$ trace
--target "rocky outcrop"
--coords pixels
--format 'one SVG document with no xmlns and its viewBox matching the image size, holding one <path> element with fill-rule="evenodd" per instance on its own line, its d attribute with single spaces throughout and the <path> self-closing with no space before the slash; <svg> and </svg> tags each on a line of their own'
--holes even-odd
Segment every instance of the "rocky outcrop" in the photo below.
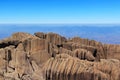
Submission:
<svg viewBox="0 0 120 80">
<path fill-rule="evenodd" d="M 74 56 L 80 59 L 85 60 L 85 59 L 89 61 L 94 61 L 95 60 L 95 56 L 94 58 L 93 53 L 91 53 L 91 52 L 84 49 L 77 49 L 73 51 L 73 56 Z"/>
<path fill-rule="evenodd" d="M 45 39 L 46 39 L 46 34 L 42 32 L 38 32 L 34 33 L 34 35 L 40 38 Z"/>
<path fill-rule="evenodd" d="M 76 49 L 73 51 L 68 50 L 64 48 L 60 48 L 58 53 L 56 54 L 67 54 L 73 57 L 77 57 L 78 59 L 83 60 L 94 61 L 95 60 L 95 56 L 94 58 L 93 53 L 90 53 L 92 52 L 85 50 L 87 49 L 79 49 L 81 48 Z"/>
<path fill-rule="evenodd" d="M 32 38 L 36 37 L 28 33 L 21 32 L 17 32 L 17 33 L 12 34 L 12 36 L 7 39 L 11 39 L 16 40 L 23 41 L 28 38 Z"/>
<path fill-rule="evenodd" d="M 44 67 L 44 72 L 46 80 L 119 80 L 120 78 L 120 62 L 117 60 L 102 60 L 99 62 L 91 62 L 80 60 L 76 58 L 74 58 L 66 54 L 61 54 L 59 55 L 58 55 L 54 58 L 49 59 L 46 63 Z"/>
<path fill-rule="evenodd" d="M 29 37 L 27 38 L 28 35 L 27 35 L 22 35 L 27 33 L 21 33 L 21 34 L 16 33 L 16 39 L 15 37 L 13 38 L 8 38 L 4 40 L 2 40 L 0 44 L 2 47 L 0 49 L 0 73 L 1 75 L 0 80 L 20 80 L 18 79 L 27 80 L 44 80 L 42 74 L 41 70 L 39 66 L 40 65 L 37 65 L 37 61 L 39 64 L 39 59 L 41 62 L 41 63 L 45 61 L 45 60 L 47 57 L 47 61 L 48 60 L 47 56 L 49 55 L 46 55 L 48 53 L 44 52 L 46 53 L 44 54 L 40 52 L 37 52 L 38 51 L 42 50 L 44 48 L 39 46 L 37 46 L 41 44 L 36 43 L 34 43 L 35 42 L 38 41 L 36 39 L 38 39 L 38 38 L 34 36 L 35 37 Z M 28 47 L 29 45 L 28 51 L 26 46 L 24 43 L 27 40 L 25 39 L 30 39 L 28 38 L 34 38 L 33 42 L 32 41 L 31 42 L 33 46 L 32 45 L 32 50 L 30 44 L 27 45 Z M 36 53 L 35 55 L 31 54 L 29 54 L 30 52 L 33 53 L 35 52 L 36 51 Z M 41 43 L 44 41 L 39 41 L 39 39 L 38 42 L 40 43 L 41 42 Z M 21 36 L 21 40 L 19 37 L 19 36 Z M 44 56 L 39 56 L 41 54 Z M 29 35 L 29 36 L 33 36 L 31 35 Z M 5 46 L 3 45 L 4 43 L 5 45 Z M 18 40 L 17 39 L 18 36 Z M 34 41 L 34 40 L 36 40 L 36 41 Z M 44 49 L 46 49 L 45 47 Z M 44 58 L 45 56 L 46 58 Z M 36 55 L 38 56 L 35 56 Z"/>
<path fill-rule="evenodd" d="M 97 42 L 93 40 L 83 39 L 77 37 L 70 39 L 67 40 L 66 38 L 55 33 L 46 33 L 38 32 L 33 35 L 32 35 L 28 33 L 21 32 L 17 32 L 19 33 L 14 33 L 11 37 L 1 40 L 0 41 L 0 80 L 120 80 L 120 45 L 116 45 L 104 44 Z"/>
<path fill-rule="evenodd" d="M 120 45 L 116 45 L 104 44 L 105 49 L 106 47 L 107 58 L 110 59 L 119 59 L 120 61 Z"/>
<path fill-rule="evenodd" d="M 104 44 L 103 44 L 99 42 L 92 40 L 84 39 L 77 37 L 70 39 L 69 42 L 74 42 L 74 43 L 83 45 L 87 46 L 91 46 L 97 49 L 95 50 L 97 51 L 96 54 L 95 54 L 98 60 L 101 59 L 119 59 L 120 61 L 120 55 L 119 57 L 120 51 L 120 45 Z"/>
<path fill-rule="evenodd" d="M 49 42 L 59 46 L 60 45 L 66 41 L 68 40 L 66 38 L 59 35 L 55 33 L 50 33 L 46 34 L 44 33 L 38 32 L 34 34 L 36 36 L 40 38 L 45 39 Z"/>
</svg>

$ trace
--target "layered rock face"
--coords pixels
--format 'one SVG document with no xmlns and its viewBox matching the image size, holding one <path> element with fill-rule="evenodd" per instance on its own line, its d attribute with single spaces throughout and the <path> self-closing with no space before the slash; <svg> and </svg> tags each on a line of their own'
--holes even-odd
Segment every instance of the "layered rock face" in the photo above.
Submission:
<svg viewBox="0 0 120 80">
<path fill-rule="evenodd" d="M 117 60 L 102 60 L 99 62 L 90 62 L 86 60 L 81 60 L 77 58 L 72 57 L 66 54 L 62 54 L 58 55 L 54 58 L 49 59 L 46 63 L 44 68 L 46 76 L 45 74 L 45 76 L 46 80 L 119 80 L 120 78 L 120 62 Z"/>
<path fill-rule="evenodd" d="M 33 35 L 27 33 L 19 32 L 18 33 L 14 33 L 11 37 L 1 40 L 0 41 L 0 80 L 120 80 L 120 45 L 116 45 L 104 44 L 97 42 L 93 40 L 83 39 L 76 37 L 71 39 L 67 39 L 64 37 L 54 33 L 46 33 L 38 32 Z"/>
<path fill-rule="evenodd" d="M 74 37 L 76 38 L 71 38 L 73 39 L 69 40 L 69 42 L 73 42 L 79 44 L 90 46 L 91 46 L 97 49 L 96 57 L 100 59 L 119 59 L 120 61 L 120 54 L 119 56 L 120 52 L 120 45 L 115 45 L 107 44 L 103 44 L 99 42 L 93 41 L 95 40 L 82 39 L 78 37 Z"/>
</svg>

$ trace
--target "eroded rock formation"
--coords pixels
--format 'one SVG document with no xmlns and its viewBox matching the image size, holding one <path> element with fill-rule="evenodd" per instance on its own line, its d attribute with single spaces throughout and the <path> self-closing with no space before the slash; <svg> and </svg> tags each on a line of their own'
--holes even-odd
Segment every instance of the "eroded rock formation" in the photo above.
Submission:
<svg viewBox="0 0 120 80">
<path fill-rule="evenodd" d="M 38 32 L 33 35 L 27 33 L 19 32 L 18 33 L 14 33 L 11 37 L 1 40 L 0 41 L 0 80 L 120 80 L 120 45 L 103 44 L 99 42 L 93 41 L 95 40 L 82 39 L 78 37 L 73 38 L 71 39 L 67 39 L 64 37 L 54 33 L 46 33 Z"/>
<path fill-rule="evenodd" d="M 99 62 L 90 62 L 86 60 L 81 60 L 77 58 L 72 57 L 66 54 L 62 54 L 58 55 L 54 58 L 49 59 L 46 63 L 44 68 L 45 72 L 46 76 L 45 74 L 45 79 L 48 80 L 119 80 L 120 78 L 120 62 L 117 60 L 107 60 L 103 59 Z"/>
</svg>

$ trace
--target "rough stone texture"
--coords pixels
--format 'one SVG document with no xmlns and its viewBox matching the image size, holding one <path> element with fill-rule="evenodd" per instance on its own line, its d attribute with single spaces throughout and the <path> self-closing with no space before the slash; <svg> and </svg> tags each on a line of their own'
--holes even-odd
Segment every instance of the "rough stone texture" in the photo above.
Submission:
<svg viewBox="0 0 120 80">
<path fill-rule="evenodd" d="M 96 56 L 98 60 L 101 59 L 119 59 L 120 61 L 120 54 L 119 56 L 120 52 L 120 45 L 115 45 L 107 44 L 103 44 L 99 42 L 97 42 L 93 40 L 83 39 L 78 37 L 74 37 L 76 38 L 71 38 L 73 39 L 69 40 L 69 42 L 73 42 L 79 44 L 89 46 L 91 46 L 97 49 L 96 54 Z"/>
<path fill-rule="evenodd" d="M 95 58 L 91 52 L 84 49 L 76 49 L 75 51 L 74 49 L 73 56 L 74 56 L 80 59 L 85 60 L 86 59 L 90 61 L 94 61 L 95 59 Z"/>
<path fill-rule="evenodd" d="M 34 35 L 40 38 L 45 39 L 46 39 L 46 34 L 42 32 L 38 32 L 34 33 Z"/>
<path fill-rule="evenodd" d="M 49 59 L 46 63 L 44 68 L 45 72 L 44 72 L 46 80 L 120 80 L 120 62 L 117 60 L 102 60 L 99 62 L 94 62 L 94 63 L 92 62 L 80 60 L 76 58 L 74 58 L 66 54 L 61 54 L 59 55 L 58 55 L 54 58 Z"/>
<path fill-rule="evenodd" d="M 106 48 L 107 58 L 110 59 L 119 59 L 120 61 L 120 45 L 115 45 L 105 44 L 104 47 Z"/>
<path fill-rule="evenodd" d="M 97 42 L 93 40 L 84 39 L 77 37 L 68 40 L 64 37 L 54 33 L 46 33 L 38 32 L 33 35 L 32 35 L 28 33 L 21 32 L 17 32 L 19 33 L 14 33 L 11 37 L 1 40 L 0 41 L 0 80 L 120 80 L 120 45 L 103 44 L 99 42 Z"/>
<path fill-rule="evenodd" d="M 38 32 L 34 34 L 36 36 L 43 39 L 46 39 L 47 41 L 56 45 L 60 45 L 66 41 L 67 39 L 66 38 L 59 35 L 55 33 L 50 33 L 46 34 L 41 32 Z"/>
<path fill-rule="evenodd" d="M 40 39 L 36 37 L 37 38 L 29 38 L 23 41 L 25 42 L 23 42 L 24 48 L 25 52 L 26 50 L 27 55 L 30 59 L 31 60 L 35 60 L 37 64 L 38 64 L 42 63 L 46 61 L 50 58 L 50 54 L 48 52 L 48 45 L 49 45 L 47 41 L 43 39 Z"/>
<path fill-rule="evenodd" d="M 33 38 L 34 36 L 28 33 L 20 32 L 19 32 L 12 34 L 13 35 L 9 38 L 11 39 L 23 41 L 28 38 Z"/>
<path fill-rule="evenodd" d="M 84 60 L 93 61 L 95 60 L 95 58 L 93 54 L 94 53 L 90 53 L 92 52 L 85 50 L 87 49 L 79 49 L 81 48 L 76 49 L 73 51 L 68 50 L 64 48 L 60 48 L 58 53 L 55 54 L 67 54 L 73 57 L 76 57 L 80 59 L 80 60 Z"/>
<path fill-rule="evenodd" d="M 37 38 L 29 38 L 25 40 L 24 41 L 23 43 L 25 51 L 27 52 L 31 52 L 31 55 L 33 51 L 34 52 L 41 50 L 46 50 L 47 52 L 48 48 L 48 44 L 46 40 Z"/>
<path fill-rule="evenodd" d="M 48 33 L 46 36 L 47 41 L 52 43 L 56 45 L 60 45 L 66 41 L 66 38 L 54 33 Z"/>
</svg>

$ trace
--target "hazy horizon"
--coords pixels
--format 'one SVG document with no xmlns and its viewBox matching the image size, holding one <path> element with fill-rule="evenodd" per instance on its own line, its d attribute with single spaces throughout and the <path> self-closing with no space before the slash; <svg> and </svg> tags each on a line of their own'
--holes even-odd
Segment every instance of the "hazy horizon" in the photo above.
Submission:
<svg viewBox="0 0 120 80">
<path fill-rule="evenodd" d="M 84 38 L 93 39 L 102 42 L 107 43 L 111 43 L 120 44 L 120 40 L 119 36 L 120 32 L 120 1 L 118 0 L 0 0 L 0 39 L 2 39 L 8 37 L 13 33 L 18 32 L 27 32 L 32 34 L 35 32 L 54 32 L 59 34 L 68 38 L 70 37 L 78 36 Z"/>
<path fill-rule="evenodd" d="M 72 38 L 76 36 L 79 37 L 88 39 L 93 40 L 95 40 L 103 43 L 116 44 L 120 44 L 120 35 L 117 34 L 120 34 L 120 25 L 117 25 L 117 27 L 111 25 L 111 26 L 109 25 L 96 27 L 96 25 L 93 26 L 91 25 L 92 26 L 88 25 L 84 26 L 80 25 L 82 26 L 76 25 L 56 25 L 58 26 L 54 25 L 0 25 L 0 39 L 6 38 L 10 36 L 14 33 L 19 32 L 28 32 L 26 33 L 34 34 L 36 32 L 43 32 L 47 33 L 51 32 L 56 33 L 68 38 Z"/>
</svg>

